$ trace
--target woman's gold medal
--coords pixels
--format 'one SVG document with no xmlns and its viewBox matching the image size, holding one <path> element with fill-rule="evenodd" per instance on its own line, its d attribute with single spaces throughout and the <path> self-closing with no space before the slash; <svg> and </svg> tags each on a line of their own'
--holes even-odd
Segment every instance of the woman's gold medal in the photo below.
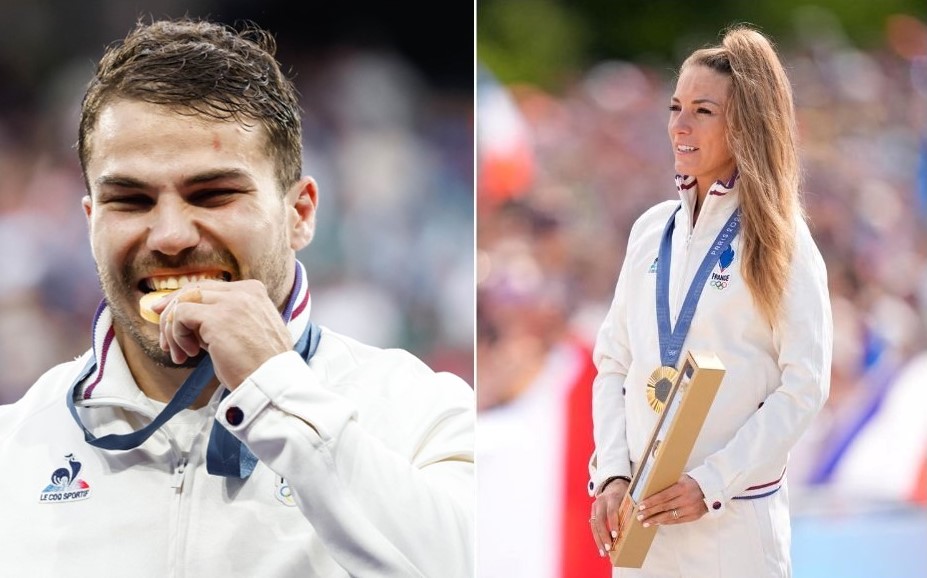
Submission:
<svg viewBox="0 0 927 578">
<path fill-rule="evenodd" d="M 648 380 L 647 387 L 647 397 L 650 407 L 659 414 L 663 412 L 667 400 L 678 373 L 675 368 L 668 366 L 661 366 L 654 370 Z"/>
</svg>

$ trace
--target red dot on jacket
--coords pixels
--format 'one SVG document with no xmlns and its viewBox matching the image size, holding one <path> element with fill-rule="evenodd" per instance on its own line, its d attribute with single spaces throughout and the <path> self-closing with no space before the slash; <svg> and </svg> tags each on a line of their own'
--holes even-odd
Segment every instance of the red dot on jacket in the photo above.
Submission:
<svg viewBox="0 0 927 578">
<path fill-rule="evenodd" d="M 237 406 L 233 406 L 228 409 L 225 414 L 226 420 L 230 425 L 236 426 L 241 424 L 244 418 L 244 414 L 242 410 Z"/>
</svg>

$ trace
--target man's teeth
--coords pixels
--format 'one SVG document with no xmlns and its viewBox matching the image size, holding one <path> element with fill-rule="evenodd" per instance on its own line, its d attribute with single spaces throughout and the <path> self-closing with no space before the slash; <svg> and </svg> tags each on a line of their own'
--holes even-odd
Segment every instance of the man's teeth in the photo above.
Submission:
<svg viewBox="0 0 927 578">
<path fill-rule="evenodd" d="M 696 150 L 698 150 L 694 147 L 686 145 L 677 145 L 677 150 L 681 152 L 690 152 Z"/>
<path fill-rule="evenodd" d="M 224 274 L 218 273 L 216 274 L 186 275 L 170 277 L 165 277 L 153 278 L 149 280 L 148 284 L 151 289 L 156 291 L 169 290 L 175 290 L 179 289 L 187 284 L 207 280 L 217 280 L 222 281 L 226 280 Z"/>
</svg>

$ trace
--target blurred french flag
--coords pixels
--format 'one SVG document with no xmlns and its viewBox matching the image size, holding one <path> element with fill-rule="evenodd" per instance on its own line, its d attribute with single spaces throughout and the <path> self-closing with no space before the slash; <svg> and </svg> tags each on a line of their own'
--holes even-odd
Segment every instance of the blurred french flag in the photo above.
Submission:
<svg viewBox="0 0 927 578">
<path fill-rule="evenodd" d="M 535 176 L 535 161 L 532 139 L 529 128 L 509 90 L 497 80 L 489 70 L 481 66 L 478 70 L 477 97 L 477 143 L 479 200 L 488 206 L 502 203 L 522 196 L 532 184 Z"/>
<path fill-rule="evenodd" d="M 589 527 L 592 500 L 587 493 L 588 461 L 593 449 L 592 418 L 592 382 L 597 374 L 589 344 L 578 338 L 571 338 L 554 347 L 534 380 L 517 399 L 480 412 L 477 431 L 478 528 L 477 575 L 510 578 L 605 578 L 611 575 L 609 559 L 599 557 Z"/>
<path fill-rule="evenodd" d="M 885 386 L 873 405 L 849 437 L 825 476 L 836 490 L 848 495 L 879 500 L 927 504 L 927 409 L 927 351 L 915 357 L 902 367 Z"/>
</svg>

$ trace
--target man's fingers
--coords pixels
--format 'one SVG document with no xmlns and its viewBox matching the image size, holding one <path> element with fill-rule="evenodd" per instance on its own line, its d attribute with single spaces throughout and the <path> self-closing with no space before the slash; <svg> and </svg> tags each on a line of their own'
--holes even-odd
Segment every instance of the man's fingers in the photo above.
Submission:
<svg viewBox="0 0 927 578">
<path fill-rule="evenodd" d="M 180 291 L 176 299 L 179 302 L 198 303 L 202 303 L 202 289 L 198 286 L 193 286 L 191 287 L 186 287 Z"/>
<path fill-rule="evenodd" d="M 182 322 L 175 321 L 172 325 L 174 341 L 181 351 L 182 351 L 189 357 L 193 357 L 199 353 L 201 348 L 200 341 L 194 331 Z"/>
<path fill-rule="evenodd" d="M 183 295 L 179 295 L 169 306 L 162 317 L 162 323 L 160 341 L 162 349 L 169 352 L 173 362 L 179 364 L 185 362 L 187 358 L 197 356 L 205 346 L 198 334 L 200 324 L 196 316 L 196 308 L 200 307 L 199 302 L 201 295 L 195 294 L 182 300 Z"/>
</svg>

